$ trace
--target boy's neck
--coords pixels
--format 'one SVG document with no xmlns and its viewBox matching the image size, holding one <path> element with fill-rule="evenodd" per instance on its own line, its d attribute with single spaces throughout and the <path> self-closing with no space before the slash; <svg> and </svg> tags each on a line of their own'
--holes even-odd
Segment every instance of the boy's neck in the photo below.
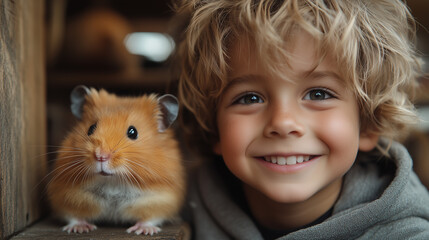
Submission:
<svg viewBox="0 0 429 240">
<path fill-rule="evenodd" d="M 332 183 L 309 199 L 303 202 L 293 203 L 281 203 L 273 201 L 258 191 L 244 184 L 244 192 L 246 200 L 247 201 L 251 212 L 259 224 L 269 229 L 284 230 L 296 229 L 311 223 L 316 220 L 329 210 L 334 205 L 340 194 L 342 183 L 342 178 Z"/>
</svg>

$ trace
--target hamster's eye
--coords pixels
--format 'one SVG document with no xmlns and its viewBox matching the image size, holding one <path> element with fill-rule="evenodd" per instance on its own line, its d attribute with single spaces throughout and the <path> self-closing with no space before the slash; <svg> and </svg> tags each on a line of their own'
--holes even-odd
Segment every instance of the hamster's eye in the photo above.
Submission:
<svg viewBox="0 0 429 240">
<path fill-rule="evenodd" d="M 91 125 L 88 130 L 87 135 L 89 136 L 93 134 L 97 127 L 97 126 L 96 122 L 95 124 Z"/>
<path fill-rule="evenodd" d="M 130 126 L 127 131 L 127 135 L 129 139 L 130 138 L 132 140 L 136 140 L 138 138 L 138 134 L 137 130 L 134 126 Z"/>
</svg>

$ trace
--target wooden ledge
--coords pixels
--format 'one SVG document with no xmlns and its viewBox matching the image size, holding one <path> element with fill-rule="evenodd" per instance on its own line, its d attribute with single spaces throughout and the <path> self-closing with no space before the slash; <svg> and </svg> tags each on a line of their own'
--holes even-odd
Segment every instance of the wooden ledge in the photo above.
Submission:
<svg viewBox="0 0 429 240">
<path fill-rule="evenodd" d="M 13 240 L 20 240 L 29 239 L 33 240 L 46 239 L 114 239 L 140 239 L 165 240 L 167 239 L 190 240 L 190 228 L 186 223 L 170 224 L 163 225 L 161 232 L 152 236 L 138 235 L 132 233 L 128 234 L 126 231 L 126 227 L 110 227 L 99 226 L 96 230 L 89 233 L 83 233 L 81 234 L 62 232 L 62 225 L 57 221 L 51 218 L 50 218 L 32 225 L 19 234 L 11 238 Z"/>
</svg>

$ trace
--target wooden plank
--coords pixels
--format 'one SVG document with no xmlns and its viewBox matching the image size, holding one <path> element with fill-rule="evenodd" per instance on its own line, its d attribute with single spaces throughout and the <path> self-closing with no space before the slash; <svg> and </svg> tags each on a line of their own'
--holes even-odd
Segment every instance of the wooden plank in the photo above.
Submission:
<svg viewBox="0 0 429 240">
<path fill-rule="evenodd" d="M 25 218 L 25 225 L 30 224 L 39 219 L 43 214 L 43 209 L 42 194 L 45 187 L 40 181 L 46 176 L 47 168 L 45 153 L 46 153 L 47 132 L 46 123 L 46 93 L 45 54 L 44 9 L 45 5 L 44 0 L 31 1 L 25 0 L 21 0 L 22 14 L 22 34 L 20 40 L 20 46 L 25 46 L 22 50 L 22 66 L 21 70 L 22 74 L 23 112 L 23 119 L 24 123 L 21 135 L 21 152 L 22 157 L 21 164 L 21 170 L 23 174 L 22 185 L 22 195 Z"/>
<path fill-rule="evenodd" d="M 130 239 L 148 239 L 157 240 L 172 239 L 185 240 L 190 239 L 190 231 L 189 227 L 186 223 L 182 223 L 175 225 L 167 225 L 163 227 L 161 232 L 152 236 L 130 234 L 126 233 L 127 227 L 107 227 L 99 226 L 96 230 L 89 233 L 76 234 L 72 233 L 69 234 L 61 230 L 61 224 L 51 218 L 36 224 L 18 235 L 12 238 L 12 240 L 25 240 L 32 239 L 30 240 L 53 239 L 108 239 L 110 240 L 119 239 L 125 240 Z"/>
<path fill-rule="evenodd" d="M 0 132 L 0 201 L 1 205 L 0 220 L 0 238 L 2 239 L 11 234 L 19 228 L 24 226 L 18 226 L 17 220 L 16 216 L 23 215 L 22 210 L 18 206 L 23 204 L 18 203 L 19 195 L 18 193 L 22 191 L 21 185 L 21 179 L 15 176 L 18 171 L 19 159 L 21 159 L 21 151 L 20 130 L 22 129 L 21 112 L 22 105 L 21 98 L 21 88 L 19 67 L 16 63 L 18 62 L 18 52 L 16 38 L 16 30 L 19 24 L 15 21 L 16 13 L 16 5 L 10 1 L 4 0 L 0 2 L 0 18 L 1 22 L 0 35 L 0 74 L 1 78 L 0 95 L 0 121 L 1 125 Z"/>
<path fill-rule="evenodd" d="M 0 239 L 4 239 L 20 230 L 40 217 L 41 213 L 41 191 L 35 187 L 46 173 L 46 162 L 43 157 L 36 157 L 45 152 L 46 142 L 45 78 L 44 71 L 43 16 L 44 6 L 44 0 L 27 1 L 23 0 L 0 0 L 0 126 L 0 202 L 1 206 L 0 213 Z"/>
</svg>

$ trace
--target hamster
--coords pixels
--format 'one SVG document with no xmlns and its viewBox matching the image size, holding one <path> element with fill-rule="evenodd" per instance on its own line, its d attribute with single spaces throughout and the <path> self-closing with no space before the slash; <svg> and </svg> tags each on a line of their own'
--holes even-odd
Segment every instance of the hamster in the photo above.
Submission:
<svg viewBox="0 0 429 240">
<path fill-rule="evenodd" d="M 160 231 L 161 224 L 176 217 L 184 201 L 185 185 L 185 173 L 178 144 L 170 127 L 178 115 L 178 101 L 173 95 L 157 96 L 153 94 L 136 97 L 119 97 L 104 90 L 99 91 L 82 86 L 78 86 L 71 92 L 72 112 L 80 120 L 69 134 L 65 137 L 54 164 L 53 175 L 47 187 L 48 198 L 53 211 L 69 223 L 63 229 L 63 231 L 79 233 L 96 230 L 94 223 L 100 222 L 130 224 L 135 224 L 127 229 L 128 233 L 151 235 Z"/>
</svg>

